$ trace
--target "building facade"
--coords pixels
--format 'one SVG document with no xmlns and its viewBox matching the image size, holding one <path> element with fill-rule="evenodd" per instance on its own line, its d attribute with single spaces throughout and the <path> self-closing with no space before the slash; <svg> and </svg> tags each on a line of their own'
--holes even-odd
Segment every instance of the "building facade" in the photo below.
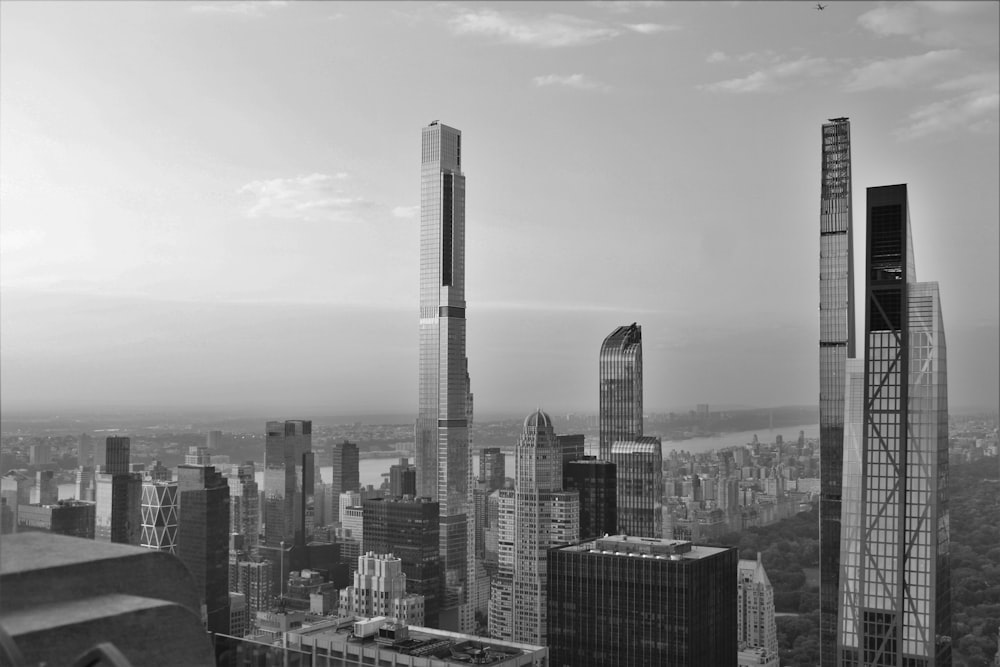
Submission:
<svg viewBox="0 0 1000 667">
<path fill-rule="evenodd" d="M 338 497 L 341 493 L 357 491 L 360 486 L 359 467 L 359 450 L 357 444 L 352 443 L 345 439 L 343 442 L 331 444 L 332 470 L 332 497 Z"/>
<path fill-rule="evenodd" d="M 579 537 L 581 541 L 608 535 L 618 534 L 617 523 L 617 475 L 615 463 L 607 461 L 598 461 L 594 456 L 578 460 L 564 464 L 563 484 L 566 491 L 578 491 L 580 512 L 579 529 Z"/>
<path fill-rule="evenodd" d="M 602 342 L 599 359 L 599 459 L 610 460 L 611 448 L 615 441 L 632 441 L 643 435 L 643 396 L 641 327 L 635 323 L 617 328 Z"/>
<path fill-rule="evenodd" d="M 255 467 L 253 461 L 247 461 L 236 468 L 235 475 L 227 478 L 230 491 L 230 531 L 244 536 L 244 549 L 250 553 L 254 553 L 259 543 L 260 523 L 259 489 L 255 477 Z"/>
<path fill-rule="evenodd" d="M 617 493 L 618 531 L 623 534 L 654 538 L 661 537 L 663 521 L 662 502 L 663 493 L 662 450 L 660 438 L 643 436 L 631 441 L 616 441 L 612 446 L 610 460 L 616 466 L 617 482 Z"/>
<path fill-rule="evenodd" d="M 547 552 L 551 547 L 577 542 L 579 533 L 579 494 L 574 491 L 563 491 L 561 450 L 549 416 L 540 409 L 525 418 L 522 434 L 517 443 L 515 458 L 516 470 L 513 487 L 498 491 L 500 501 L 498 523 L 498 568 L 491 584 L 488 612 L 490 637 L 509 641 L 545 645 L 547 634 Z"/>
<path fill-rule="evenodd" d="M 264 523 L 265 544 L 271 547 L 279 547 L 282 542 L 302 546 L 306 543 L 308 534 L 307 521 L 312 513 L 314 470 L 311 421 L 307 420 L 267 421 L 266 430 L 264 471 Z"/>
<path fill-rule="evenodd" d="M 18 532 L 37 530 L 93 540 L 95 527 L 95 503 L 76 500 L 61 500 L 50 504 L 42 504 L 20 505 L 18 512 Z"/>
<path fill-rule="evenodd" d="M 848 361 L 841 539 L 840 603 L 838 617 L 838 664 L 844 667 L 951 667 L 951 624 L 949 564 L 948 453 L 948 419 L 946 345 L 937 283 L 917 283 L 915 278 L 906 184 L 867 189 L 867 236 L 864 360 Z"/>
<path fill-rule="evenodd" d="M 820 468 L 821 488 L 819 504 L 820 520 L 820 620 L 821 664 L 825 667 L 836 665 L 836 629 L 839 583 L 841 492 L 844 425 L 844 384 L 846 359 L 855 357 L 855 336 L 851 159 L 850 144 L 850 124 L 847 118 L 836 118 L 822 126 L 820 229 L 820 302 L 819 306 L 820 328 L 819 353 Z"/>
<path fill-rule="evenodd" d="M 158 482 L 148 481 L 142 483 L 141 498 L 141 517 L 142 525 L 139 546 L 155 550 L 176 554 L 179 511 L 178 486 L 176 482 Z"/>
<path fill-rule="evenodd" d="M 418 413 L 415 429 L 415 454 L 417 495 L 436 499 L 440 506 L 440 551 L 444 573 L 444 589 L 441 608 L 441 623 L 444 628 L 463 631 L 471 628 L 473 620 L 467 590 L 474 536 L 469 516 L 471 512 L 471 459 L 469 424 L 472 414 L 472 400 L 466 355 L 465 282 L 465 178 L 462 171 L 461 131 L 434 121 L 422 130 L 421 163 L 421 215 Z"/>
<path fill-rule="evenodd" d="M 130 438 L 126 436 L 110 436 L 105 439 L 104 455 L 98 465 L 103 466 L 102 472 L 113 474 L 124 474 L 129 472 L 130 454 Z"/>
<path fill-rule="evenodd" d="M 666 665 L 673 667 L 724 667 L 737 665 L 737 549 L 697 546 L 689 542 L 618 535 L 549 550 L 548 641 L 551 667 L 650 667 Z"/>
<path fill-rule="evenodd" d="M 738 560 L 737 642 L 739 650 L 738 659 L 739 667 L 779 667 L 779 659 L 773 588 L 758 554 L 757 560 Z"/>
<path fill-rule="evenodd" d="M 358 557 L 357 569 L 354 575 L 354 585 L 340 591 L 340 616 L 356 615 L 369 617 L 384 616 L 392 620 L 406 624 L 423 625 L 424 613 L 424 600 L 422 595 L 407 592 L 406 577 L 402 570 L 402 561 L 391 554 L 378 554 L 368 552 Z"/>
<path fill-rule="evenodd" d="M 96 473 L 95 503 L 95 529 L 94 536 L 96 540 L 125 544 L 138 545 L 140 540 L 142 526 L 141 509 L 142 481 L 139 473 Z"/>
<path fill-rule="evenodd" d="M 479 463 L 479 481 L 486 484 L 486 493 L 502 488 L 505 482 L 506 476 L 505 470 L 506 460 L 504 452 L 499 448 L 481 448 Z"/>
</svg>

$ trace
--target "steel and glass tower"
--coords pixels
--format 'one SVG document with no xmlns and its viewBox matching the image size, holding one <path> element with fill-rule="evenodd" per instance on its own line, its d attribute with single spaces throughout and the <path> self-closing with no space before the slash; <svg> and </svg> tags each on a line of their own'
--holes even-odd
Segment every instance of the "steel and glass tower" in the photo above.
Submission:
<svg viewBox="0 0 1000 667">
<path fill-rule="evenodd" d="M 308 536 L 307 524 L 313 510 L 314 470 L 314 460 L 312 451 L 311 420 L 291 420 L 286 422 L 274 421 L 267 422 L 264 467 L 264 489 L 265 495 L 264 522 L 265 544 L 270 547 L 280 546 L 282 542 L 289 546 L 293 545 L 304 546 Z"/>
<path fill-rule="evenodd" d="M 820 543 L 821 661 L 824 667 L 836 665 L 836 631 L 840 544 L 841 488 L 844 424 L 844 372 L 846 359 L 855 357 L 855 335 L 852 230 L 852 193 L 850 139 L 850 125 L 847 118 L 835 118 L 822 126 L 821 198 L 820 207 L 820 287 L 819 392 L 821 485 L 820 506 Z"/>
<path fill-rule="evenodd" d="M 951 667 L 948 480 L 948 419 L 945 339 L 937 283 L 916 283 L 910 234 L 906 185 L 894 185 L 867 189 L 867 243 L 864 360 L 848 362 L 845 398 L 847 413 L 844 462 L 837 658 L 842 667 Z"/>
<path fill-rule="evenodd" d="M 466 354 L 465 283 L 465 179 L 461 167 L 461 131 L 434 121 L 422 130 L 419 364 L 418 415 L 415 430 L 416 452 L 417 495 L 436 499 L 440 507 L 440 549 L 445 583 L 441 609 L 441 626 L 447 629 L 467 629 L 472 616 L 467 609 L 470 545 L 475 535 L 469 530 L 471 459 L 469 432 L 472 404 Z"/>
<path fill-rule="evenodd" d="M 641 327 L 635 323 L 617 328 L 602 342 L 599 361 L 599 459 L 611 461 L 611 447 L 615 441 L 633 441 L 643 435 L 642 365 Z"/>
</svg>

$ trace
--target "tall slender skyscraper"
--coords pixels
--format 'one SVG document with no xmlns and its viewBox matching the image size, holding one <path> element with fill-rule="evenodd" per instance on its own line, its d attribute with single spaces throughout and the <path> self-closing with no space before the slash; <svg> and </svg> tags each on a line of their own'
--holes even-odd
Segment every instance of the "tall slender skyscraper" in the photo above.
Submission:
<svg viewBox="0 0 1000 667">
<path fill-rule="evenodd" d="M 855 357 L 855 333 L 852 226 L 852 193 L 850 141 L 850 125 L 847 118 L 835 118 L 822 126 L 821 198 L 820 207 L 820 331 L 819 350 L 820 472 L 821 478 L 820 511 L 820 540 L 821 662 L 824 667 L 836 665 L 836 628 L 839 582 L 841 495 L 841 478 L 844 426 L 844 372 L 846 359 Z"/>
<path fill-rule="evenodd" d="M 865 332 L 864 362 L 849 362 L 846 387 L 847 421 L 843 474 L 840 593 L 837 655 L 841 667 L 951 667 L 948 480 L 948 414 L 945 339 L 937 283 L 916 283 L 910 232 L 906 184 L 868 188 Z"/>
<path fill-rule="evenodd" d="M 434 498 L 439 502 L 441 554 L 445 581 L 440 621 L 443 628 L 467 630 L 471 617 L 468 609 L 469 543 L 474 538 L 469 528 L 471 460 L 469 437 L 471 397 L 466 354 L 465 279 L 465 179 L 461 167 L 461 132 L 433 120 L 422 132 L 420 288 L 418 415 L 415 430 L 415 456 L 418 495 Z"/>
<path fill-rule="evenodd" d="M 633 441 L 643 435 L 642 356 L 641 327 L 635 323 L 617 328 L 602 342 L 599 361 L 599 459 L 611 461 L 611 446 L 616 441 Z"/>
<path fill-rule="evenodd" d="M 265 524 L 265 545 L 276 548 L 283 541 L 288 545 L 304 546 L 307 538 L 307 519 L 311 513 L 314 473 L 311 431 L 311 420 L 292 420 L 283 422 L 277 421 L 267 422 L 266 429 L 264 484 L 265 500 L 264 518 Z"/>
</svg>

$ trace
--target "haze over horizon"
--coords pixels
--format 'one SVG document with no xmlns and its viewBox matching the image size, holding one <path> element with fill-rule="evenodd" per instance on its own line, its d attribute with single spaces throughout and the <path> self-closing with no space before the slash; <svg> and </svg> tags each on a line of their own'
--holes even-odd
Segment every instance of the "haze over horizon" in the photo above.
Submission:
<svg viewBox="0 0 1000 667">
<path fill-rule="evenodd" d="M 949 397 L 952 409 L 1000 404 L 1000 173 L 998 3 L 832 3 L 821 13 L 809 3 L 234 3 L 0 3 L 0 410 L 211 410 L 294 415 L 416 414 L 417 372 L 420 128 L 435 119 L 462 130 L 466 173 L 468 358 L 477 414 L 525 414 L 537 406 L 554 413 L 597 411 L 597 350 L 611 329 L 635 321 L 643 327 L 646 412 L 697 404 L 755 406 L 814 405 L 818 395 L 818 250 L 821 123 L 838 115 L 851 117 L 857 294 L 863 291 L 865 187 L 907 182 L 918 280 L 940 282 L 948 349 Z"/>
</svg>

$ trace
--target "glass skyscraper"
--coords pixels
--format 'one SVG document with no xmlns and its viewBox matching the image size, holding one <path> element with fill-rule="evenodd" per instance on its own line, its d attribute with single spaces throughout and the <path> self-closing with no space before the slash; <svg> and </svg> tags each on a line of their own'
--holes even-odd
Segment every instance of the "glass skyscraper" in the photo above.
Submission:
<svg viewBox="0 0 1000 667">
<path fill-rule="evenodd" d="M 820 616 L 821 664 L 825 667 L 836 665 L 836 628 L 839 581 L 841 493 L 841 473 L 844 427 L 844 372 L 846 359 L 855 357 L 855 331 L 852 226 L 852 191 L 850 137 L 850 124 L 848 118 L 834 118 L 822 126 L 820 229 L 820 334 L 819 345 L 820 477 Z"/>
<path fill-rule="evenodd" d="M 471 529 L 471 458 L 469 428 L 472 415 L 472 399 L 466 358 L 465 279 L 465 180 L 461 166 L 461 131 L 434 121 L 422 130 L 421 163 L 421 215 L 418 415 L 415 430 L 415 460 L 417 475 L 417 495 L 436 499 L 440 507 L 440 549 L 445 580 L 440 619 L 442 629 L 470 631 L 473 620 L 467 586 L 474 547 L 474 533 Z"/>
<path fill-rule="evenodd" d="M 631 441 L 643 435 L 643 404 L 641 327 L 635 323 L 617 328 L 602 342 L 599 361 L 599 459 L 611 461 L 611 447 L 614 442 L 627 440 Z"/>
<path fill-rule="evenodd" d="M 948 413 L 945 339 L 937 283 L 916 283 L 910 234 L 906 184 L 867 189 L 867 243 L 864 359 L 848 361 L 845 392 L 846 418 L 840 558 L 840 591 L 837 655 L 841 667 L 951 667 L 948 481 Z"/>
<path fill-rule="evenodd" d="M 662 447 L 659 437 L 644 436 L 630 441 L 616 441 L 612 446 L 610 460 L 616 466 L 617 486 L 617 529 L 621 534 L 653 538 L 662 537 L 663 518 L 662 513 L 663 484 L 662 477 Z"/>
<path fill-rule="evenodd" d="M 313 498 L 314 464 L 312 449 L 311 420 L 292 420 L 284 422 L 274 421 L 267 422 L 264 467 L 264 491 L 265 495 L 264 522 L 265 545 L 277 548 L 283 541 L 288 546 L 295 545 L 304 546 L 307 540 L 307 519 L 311 516 Z"/>
</svg>

